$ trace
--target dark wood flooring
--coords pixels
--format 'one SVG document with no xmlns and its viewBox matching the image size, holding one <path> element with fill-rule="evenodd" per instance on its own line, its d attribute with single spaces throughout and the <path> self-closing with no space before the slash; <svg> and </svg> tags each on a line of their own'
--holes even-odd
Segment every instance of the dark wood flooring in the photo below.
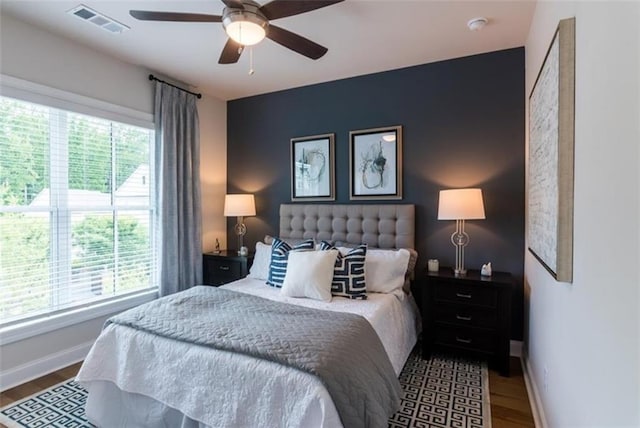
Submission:
<svg viewBox="0 0 640 428">
<path fill-rule="evenodd" d="M 520 359 L 511 357 L 511 378 L 501 377 L 497 372 L 490 370 L 489 375 L 489 382 L 492 422 L 492 428 L 535 427 L 534 422 L 525 384 Z M 80 367 L 81 362 L 8 390 L 0 394 L 0 408 L 11 403 L 75 376 Z M 6 428 L 1 423 L 0 427 Z"/>
</svg>

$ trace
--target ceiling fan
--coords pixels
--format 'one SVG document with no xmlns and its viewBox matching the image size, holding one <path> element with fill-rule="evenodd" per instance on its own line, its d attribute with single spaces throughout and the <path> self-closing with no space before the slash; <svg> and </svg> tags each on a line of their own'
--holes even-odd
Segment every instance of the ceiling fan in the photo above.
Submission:
<svg viewBox="0 0 640 428">
<path fill-rule="evenodd" d="M 221 22 L 229 38 L 224 47 L 218 62 L 222 64 L 231 64 L 237 62 L 245 46 L 251 46 L 257 44 L 266 37 L 285 47 L 314 60 L 318 59 L 324 55 L 328 49 L 297 34 L 271 24 L 270 21 L 311 11 L 344 1 L 345 0 L 274 0 L 261 6 L 253 0 L 221 0 L 225 5 L 222 16 L 205 14 L 130 10 L 131 16 L 139 20 L 148 21 L 199 22 Z"/>
</svg>

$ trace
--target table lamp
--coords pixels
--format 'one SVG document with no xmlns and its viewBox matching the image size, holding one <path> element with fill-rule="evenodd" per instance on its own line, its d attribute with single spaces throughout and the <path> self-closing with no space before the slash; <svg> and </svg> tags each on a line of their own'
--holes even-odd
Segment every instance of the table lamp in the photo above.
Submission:
<svg viewBox="0 0 640 428">
<path fill-rule="evenodd" d="M 242 256 L 248 255 L 248 248 L 243 245 L 243 237 L 246 233 L 246 227 L 243 221 L 243 216 L 255 216 L 256 214 L 255 203 L 253 194 L 227 194 L 225 197 L 224 216 L 229 217 L 237 216 L 237 222 L 235 226 L 235 232 L 238 236 L 238 254 Z"/>
<path fill-rule="evenodd" d="M 456 220 L 456 230 L 451 236 L 451 241 L 456 249 L 456 263 L 454 271 L 456 276 L 461 276 L 466 275 L 466 270 L 464 266 L 464 248 L 469 244 L 470 240 L 469 235 L 464 231 L 465 220 L 478 219 L 485 219 L 485 214 L 481 189 L 477 188 L 459 189 L 441 190 L 439 194 L 438 220 Z"/>
</svg>

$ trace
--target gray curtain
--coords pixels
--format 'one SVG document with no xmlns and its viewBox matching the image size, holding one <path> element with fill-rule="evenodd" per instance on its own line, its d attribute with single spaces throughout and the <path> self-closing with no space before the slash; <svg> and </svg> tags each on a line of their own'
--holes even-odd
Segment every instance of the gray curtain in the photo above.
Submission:
<svg viewBox="0 0 640 428">
<path fill-rule="evenodd" d="M 155 93 L 155 129 L 156 147 L 155 170 L 159 185 L 155 187 L 158 204 L 159 238 L 160 290 L 161 297 L 202 283 L 202 265 L 201 198 L 199 175 L 200 152 L 199 145 L 199 122 L 195 96 L 161 82 L 156 82 Z"/>
</svg>

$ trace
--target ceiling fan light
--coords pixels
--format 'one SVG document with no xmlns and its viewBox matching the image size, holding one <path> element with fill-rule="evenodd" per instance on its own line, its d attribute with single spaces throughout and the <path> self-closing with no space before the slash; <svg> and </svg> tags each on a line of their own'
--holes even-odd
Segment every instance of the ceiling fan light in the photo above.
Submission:
<svg viewBox="0 0 640 428">
<path fill-rule="evenodd" d="M 241 45 L 246 46 L 251 46 L 257 44 L 265 38 L 267 21 L 261 17 L 253 14 L 245 13 L 240 12 L 226 15 L 223 20 L 223 25 L 228 36 Z"/>
</svg>

